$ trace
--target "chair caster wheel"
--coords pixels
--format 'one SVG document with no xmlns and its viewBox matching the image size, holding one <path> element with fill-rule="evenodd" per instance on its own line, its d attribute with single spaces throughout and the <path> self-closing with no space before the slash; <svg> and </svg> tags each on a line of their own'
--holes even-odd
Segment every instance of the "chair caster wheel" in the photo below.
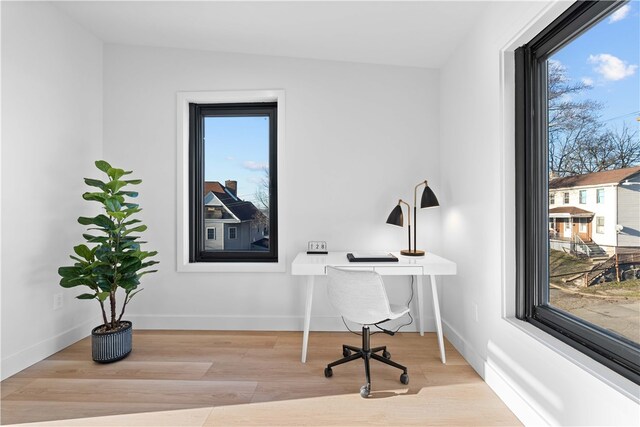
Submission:
<svg viewBox="0 0 640 427">
<path fill-rule="evenodd" d="M 368 385 L 363 385 L 360 390 L 360 394 L 362 398 L 366 398 L 369 397 L 370 393 L 370 386 Z"/>
<path fill-rule="evenodd" d="M 384 352 L 383 350 L 382 356 L 387 359 L 390 359 L 391 357 L 391 356 L 390 352 L 389 352 L 385 350 Z"/>
<path fill-rule="evenodd" d="M 351 350 L 347 348 L 343 348 L 343 357 L 347 357 L 351 355 Z"/>
<path fill-rule="evenodd" d="M 409 378 L 407 373 L 402 373 L 400 377 L 400 382 L 405 385 L 409 384 Z"/>
<path fill-rule="evenodd" d="M 324 369 L 324 374 L 326 378 L 329 378 L 333 376 L 332 368 L 328 367 Z"/>
</svg>

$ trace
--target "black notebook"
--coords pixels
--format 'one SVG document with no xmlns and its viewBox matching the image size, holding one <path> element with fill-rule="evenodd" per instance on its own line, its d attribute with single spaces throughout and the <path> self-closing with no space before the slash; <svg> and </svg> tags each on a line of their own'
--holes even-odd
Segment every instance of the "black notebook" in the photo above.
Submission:
<svg viewBox="0 0 640 427">
<path fill-rule="evenodd" d="M 398 258 L 392 254 L 384 252 L 356 252 L 352 253 L 347 253 L 347 257 L 350 262 L 398 262 Z"/>
</svg>

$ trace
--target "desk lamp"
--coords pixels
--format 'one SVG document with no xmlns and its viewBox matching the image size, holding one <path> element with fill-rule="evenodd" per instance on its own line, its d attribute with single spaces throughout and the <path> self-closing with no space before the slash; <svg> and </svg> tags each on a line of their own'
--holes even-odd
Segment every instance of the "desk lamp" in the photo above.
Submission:
<svg viewBox="0 0 640 427">
<path fill-rule="evenodd" d="M 416 185 L 414 189 L 414 224 L 413 245 L 413 249 L 412 251 L 411 238 L 411 218 L 410 205 L 401 199 L 399 200 L 397 205 L 392 211 L 387 219 L 386 223 L 403 227 L 403 214 L 401 205 L 403 204 L 407 206 L 408 210 L 408 250 L 401 250 L 401 255 L 412 256 L 424 256 L 425 252 L 417 249 L 417 214 L 417 190 L 421 185 L 425 185 L 421 199 L 420 208 L 425 208 L 438 207 L 439 203 L 434 193 L 428 185 L 426 180 Z"/>
</svg>

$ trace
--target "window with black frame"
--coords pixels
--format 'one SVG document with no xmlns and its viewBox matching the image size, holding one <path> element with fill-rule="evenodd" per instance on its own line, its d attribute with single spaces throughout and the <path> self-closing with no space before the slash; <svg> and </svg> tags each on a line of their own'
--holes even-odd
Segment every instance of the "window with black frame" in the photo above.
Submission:
<svg viewBox="0 0 640 427">
<path fill-rule="evenodd" d="M 190 104 L 189 138 L 190 262 L 278 262 L 277 199 L 277 128 L 277 102 L 263 103 L 211 104 Z"/>
<path fill-rule="evenodd" d="M 635 2 L 598 2 L 576 3 L 532 40 L 515 51 L 516 73 L 516 114 L 517 316 L 544 330 L 635 382 L 640 384 L 640 135 L 638 131 L 640 120 L 638 65 L 640 61 L 640 35 L 639 4 Z M 553 197 L 562 194 L 562 204 Z"/>
</svg>

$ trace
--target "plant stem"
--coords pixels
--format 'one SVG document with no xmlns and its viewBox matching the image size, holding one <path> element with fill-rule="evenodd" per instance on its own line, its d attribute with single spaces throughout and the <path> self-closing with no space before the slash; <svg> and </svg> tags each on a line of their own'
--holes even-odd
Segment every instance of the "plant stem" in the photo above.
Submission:
<svg viewBox="0 0 640 427">
<path fill-rule="evenodd" d="M 105 310 L 104 303 L 102 300 L 98 300 L 100 304 L 102 313 L 103 320 L 105 327 L 108 323 L 108 322 Z"/>
<path fill-rule="evenodd" d="M 128 302 L 128 295 L 125 295 L 125 297 L 121 311 L 121 312 L 118 318 L 118 322 L 119 324 L 121 320 L 125 311 L 125 308 Z"/>
<path fill-rule="evenodd" d="M 116 327 L 116 304 L 115 291 L 114 291 L 110 293 L 110 298 L 111 318 L 111 327 L 112 329 Z"/>
</svg>

